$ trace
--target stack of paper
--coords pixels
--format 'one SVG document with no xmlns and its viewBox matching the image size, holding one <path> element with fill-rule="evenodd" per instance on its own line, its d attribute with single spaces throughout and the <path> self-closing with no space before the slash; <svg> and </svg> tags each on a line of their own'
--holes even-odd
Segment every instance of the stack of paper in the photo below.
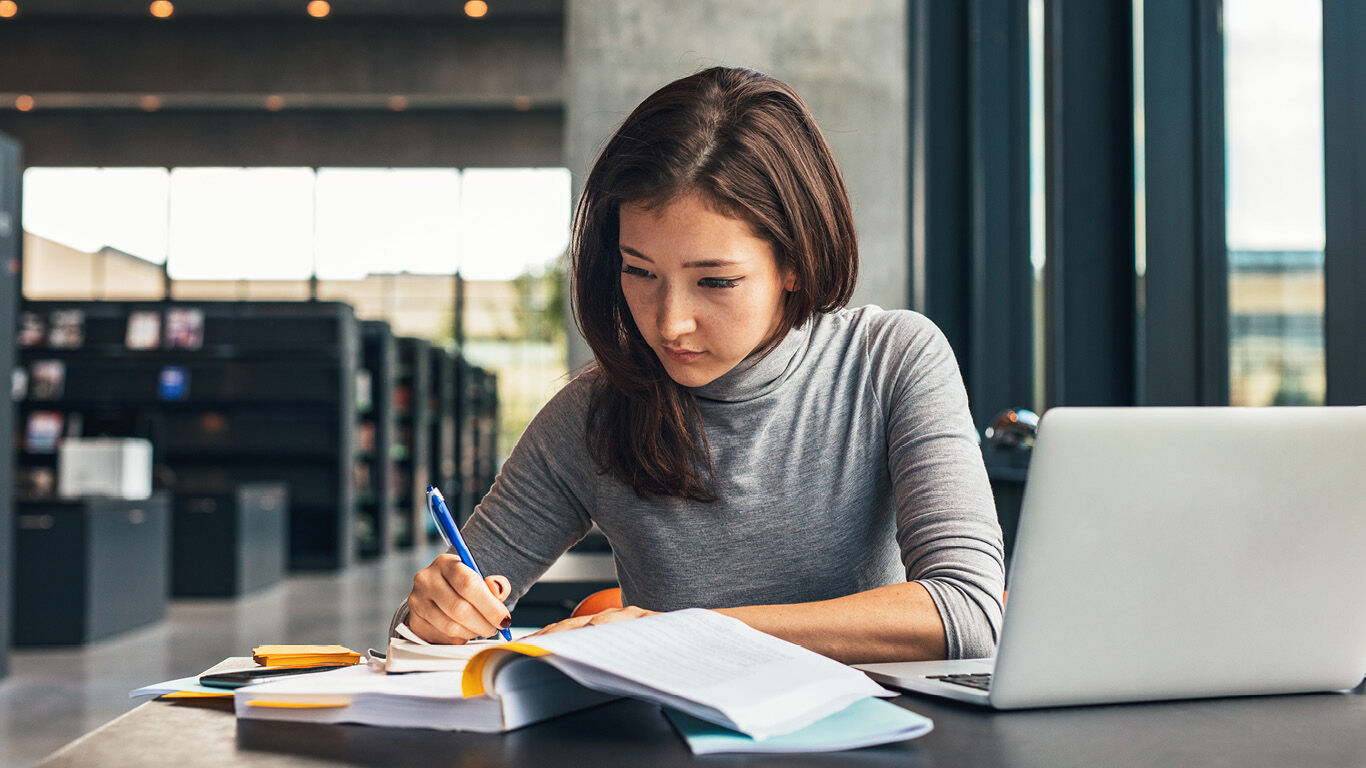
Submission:
<svg viewBox="0 0 1366 768">
<path fill-rule="evenodd" d="M 501 697 L 488 696 L 466 697 L 461 694 L 461 672 L 427 672 L 392 676 L 366 664 L 295 676 L 240 688 L 234 692 L 238 718 L 333 723 L 359 723 L 378 726 L 500 732 L 611 700 L 615 697 L 586 689 L 542 664 L 539 680 L 526 680 L 526 686 Z"/>
<path fill-rule="evenodd" d="M 398 673 L 444 671 L 462 671 L 473 656 L 486 649 L 503 643 L 502 639 L 472 641 L 462 645 L 445 645 L 421 644 L 401 639 L 391 639 L 384 662 L 384 668 L 389 673 Z"/>
<path fill-rule="evenodd" d="M 258 667 L 250 657 L 230 657 L 195 676 L 147 685 L 129 692 L 130 698 L 149 695 L 154 695 L 166 698 L 226 698 L 234 695 L 231 690 L 203 686 L 199 682 L 199 678 L 204 675 L 251 669 Z"/>
<path fill-rule="evenodd" d="M 308 666 L 328 664 L 346 665 L 357 664 L 362 656 L 358 653 L 339 645 L 264 645 L 253 649 L 253 657 L 256 663 L 265 666 Z"/>
</svg>

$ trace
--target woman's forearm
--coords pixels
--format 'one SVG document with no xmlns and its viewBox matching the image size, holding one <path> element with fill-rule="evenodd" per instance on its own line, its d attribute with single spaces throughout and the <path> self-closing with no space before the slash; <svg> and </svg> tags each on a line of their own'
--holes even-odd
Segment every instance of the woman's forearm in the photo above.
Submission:
<svg viewBox="0 0 1366 768">
<path fill-rule="evenodd" d="M 917 582 L 886 586 L 826 601 L 780 605 L 760 605 L 721 609 L 717 612 L 737 618 L 759 630 L 774 635 L 845 663 L 943 659 L 947 652 L 945 629 L 937 608 L 927 590 Z"/>
</svg>

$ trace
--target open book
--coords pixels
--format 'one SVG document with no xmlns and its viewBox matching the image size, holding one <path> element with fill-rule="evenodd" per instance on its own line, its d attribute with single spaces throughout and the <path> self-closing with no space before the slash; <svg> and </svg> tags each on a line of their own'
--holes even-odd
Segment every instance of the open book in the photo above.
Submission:
<svg viewBox="0 0 1366 768">
<path fill-rule="evenodd" d="M 761 739 L 796 731 L 870 696 L 893 695 L 856 670 L 709 610 L 691 609 L 494 645 L 472 656 L 463 671 L 387 675 L 365 668 L 341 669 L 246 687 L 235 693 L 238 717 L 482 731 L 508 730 L 624 695 L 647 700 Z"/>
</svg>

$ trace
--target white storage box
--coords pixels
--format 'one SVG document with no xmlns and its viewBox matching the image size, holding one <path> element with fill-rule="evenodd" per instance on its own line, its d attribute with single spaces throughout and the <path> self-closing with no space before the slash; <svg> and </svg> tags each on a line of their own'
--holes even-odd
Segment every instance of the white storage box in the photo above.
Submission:
<svg viewBox="0 0 1366 768">
<path fill-rule="evenodd" d="M 152 481 L 152 444 L 145 439 L 131 438 L 68 438 L 61 441 L 58 456 L 58 494 L 63 497 L 102 496 L 136 500 L 150 498 Z"/>
</svg>

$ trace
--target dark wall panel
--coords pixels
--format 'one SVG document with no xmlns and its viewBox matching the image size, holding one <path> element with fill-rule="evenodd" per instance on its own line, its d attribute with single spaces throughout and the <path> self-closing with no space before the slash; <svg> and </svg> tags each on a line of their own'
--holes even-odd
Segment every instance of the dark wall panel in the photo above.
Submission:
<svg viewBox="0 0 1366 768">
<path fill-rule="evenodd" d="M 1053 0 L 1047 4 L 1046 37 L 1047 235 L 1046 406 L 1134 405 L 1134 242 L 1132 95 L 1132 11 L 1118 4 L 1075 0 Z"/>
<path fill-rule="evenodd" d="M 1228 282 L 1224 192 L 1223 48 L 1214 5 L 1199 0 L 1148 0 L 1143 9 L 1144 103 L 1145 223 L 1146 267 L 1139 279 L 1136 358 L 1137 372 L 1136 404 L 1157 406 L 1226 405 L 1228 401 Z"/>
<path fill-rule="evenodd" d="M 18 278 L 20 243 L 20 198 L 21 169 L 20 144 L 0 132 L 0 372 L 9 373 L 14 367 L 15 324 L 18 296 Z M 13 460 L 12 443 L 5 438 L 0 446 L 0 678 L 8 673 L 8 651 L 11 641 L 11 612 L 14 528 L 13 509 Z M 13 433 L 13 401 L 8 395 L 0 394 L 0 436 L 7 437 Z"/>
<path fill-rule="evenodd" d="M 0 24 L 0 92 L 96 94 L 125 93 L 203 94 L 424 94 L 459 99 L 563 98 L 563 21 L 558 19 L 489 23 L 457 19 L 289 20 L 285 19 L 177 20 L 26 21 L 21 19 Z"/>
<path fill-rule="evenodd" d="M 26 166 L 306 166 L 379 167 L 523 167 L 563 165 L 563 112 L 559 109 L 509 110 L 395 112 L 324 110 L 269 112 L 185 111 L 36 111 L 29 113 L 0 113 L 0 129 L 24 142 Z"/>
<path fill-rule="evenodd" d="M 1366 31 L 1366 5 L 1356 0 L 1323 0 L 1326 221 L 1325 262 L 1325 339 L 1327 362 L 1327 403 L 1334 405 L 1366 405 L 1366 300 L 1366 221 L 1366 131 L 1366 47 L 1361 44 Z"/>
</svg>

